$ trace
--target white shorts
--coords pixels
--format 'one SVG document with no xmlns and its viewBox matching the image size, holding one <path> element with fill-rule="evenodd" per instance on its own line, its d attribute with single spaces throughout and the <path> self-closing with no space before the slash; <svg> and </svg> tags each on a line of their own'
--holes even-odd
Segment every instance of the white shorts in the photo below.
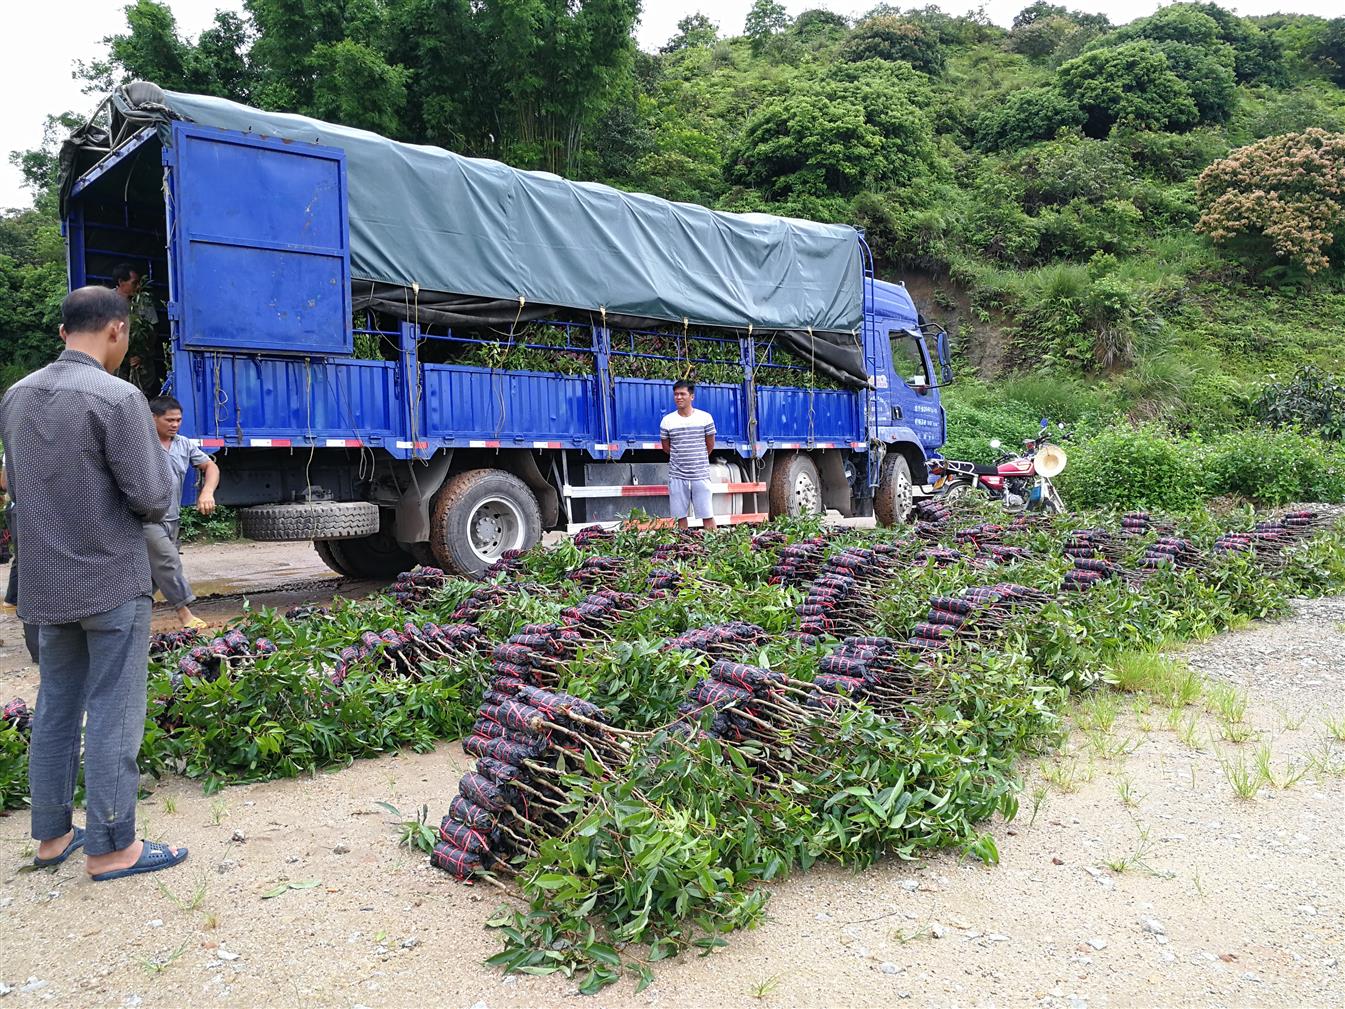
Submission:
<svg viewBox="0 0 1345 1009">
<path fill-rule="evenodd" d="M 713 517 L 712 495 L 709 480 L 682 480 L 669 478 L 668 482 L 670 503 L 670 514 L 673 519 L 681 519 L 690 517 L 690 509 L 694 506 L 695 516 L 702 520 Z"/>
</svg>

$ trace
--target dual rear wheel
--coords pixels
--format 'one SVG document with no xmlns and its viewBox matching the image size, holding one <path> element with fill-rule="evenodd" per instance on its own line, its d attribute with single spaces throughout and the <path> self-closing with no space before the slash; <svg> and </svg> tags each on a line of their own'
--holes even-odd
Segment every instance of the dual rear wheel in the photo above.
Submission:
<svg viewBox="0 0 1345 1009">
<path fill-rule="evenodd" d="M 477 576 L 509 550 L 525 550 L 539 541 L 542 529 L 539 504 L 530 488 L 514 474 L 494 469 L 475 469 L 451 476 L 432 499 L 430 541 L 409 545 L 400 544 L 393 536 L 393 511 L 384 508 L 378 531 L 358 538 L 332 539 L 314 538 L 315 549 L 328 568 L 348 577 L 390 579 L 418 564 L 438 566 L 453 574 Z"/>
</svg>

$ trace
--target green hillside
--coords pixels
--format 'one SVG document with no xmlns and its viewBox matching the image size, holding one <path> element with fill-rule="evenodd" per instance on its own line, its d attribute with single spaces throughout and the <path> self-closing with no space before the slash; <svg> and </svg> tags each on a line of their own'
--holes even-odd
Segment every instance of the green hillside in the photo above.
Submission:
<svg viewBox="0 0 1345 1009">
<path fill-rule="evenodd" d="M 1344 394 L 1334 381 L 1299 382 L 1295 396 L 1262 392 L 1312 366 L 1326 375 L 1345 373 L 1345 23 L 1291 14 L 1243 19 L 1214 4 L 1175 4 L 1124 26 L 1037 0 L 1005 30 L 976 17 L 880 4 L 856 23 L 819 9 L 791 18 L 773 0 L 757 0 L 744 27 L 689 16 L 657 53 L 640 52 L 632 42 L 639 1 L 449 0 L 248 0 L 245 20 L 224 12 L 198 39 L 182 38 L 167 4 L 142 0 L 126 8 L 127 28 L 99 53 L 75 54 L 93 90 L 136 78 L 349 123 L 405 139 L 730 210 L 758 210 L 864 226 L 881 276 L 908 282 L 926 313 L 952 331 L 960 382 L 949 391 L 953 453 L 977 454 L 989 437 L 1016 438 L 1044 411 L 1073 423 L 1084 439 L 1121 419 L 1154 425 L 1205 471 L 1210 444 L 1246 428 L 1265 438 L 1263 419 L 1295 422 L 1320 434 L 1327 483 L 1283 492 L 1345 495 L 1339 448 Z M 7 213 L 0 225 L 0 282 L 9 289 L 0 316 L 6 382 L 49 356 L 62 272 L 50 189 L 59 121 L 53 118 L 52 145 L 16 156 L 32 183 L 38 209 Z M 1230 483 L 1205 483 L 1201 495 L 1246 491 Z"/>
</svg>

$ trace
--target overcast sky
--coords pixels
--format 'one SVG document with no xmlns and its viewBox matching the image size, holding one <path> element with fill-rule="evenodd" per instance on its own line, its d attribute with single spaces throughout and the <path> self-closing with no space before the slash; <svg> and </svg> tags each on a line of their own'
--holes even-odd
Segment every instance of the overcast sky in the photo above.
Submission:
<svg viewBox="0 0 1345 1009">
<path fill-rule="evenodd" d="M 20 4 L 14 1 L 7 21 L 9 42 L 0 61 L 0 153 L 33 147 L 40 142 L 45 115 L 68 110 L 82 113 L 90 110 L 98 99 L 83 93 L 71 74 L 73 62 L 103 55 L 102 37 L 124 30 L 123 3 L 112 0 L 48 0 Z M 646 0 L 638 35 L 641 47 L 654 50 L 674 33 L 677 21 L 690 12 L 712 11 L 722 34 L 740 34 L 752 0 Z M 1341 0 L 1240 0 L 1226 4 L 1245 16 L 1288 11 L 1333 17 L 1340 15 Z M 242 0 L 169 0 L 181 30 L 192 37 L 211 23 L 215 9 L 242 10 Z M 1062 0 L 1070 8 L 1106 14 L 1116 24 L 1153 12 L 1158 0 Z M 851 17 L 872 7 L 877 0 L 784 0 L 791 15 L 820 6 Z M 0 207 L 27 205 L 31 200 L 6 157 L 0 168 Z M 1006 26 L 1030 0 L 988 0 L 983 7 L 994 22 Z M 955 14 L 978 6 L 968 0 L 947 0 L 939 6 Z M 923 5 L 926 0 L 900 0 L 900 5 Z"/>
</svg>

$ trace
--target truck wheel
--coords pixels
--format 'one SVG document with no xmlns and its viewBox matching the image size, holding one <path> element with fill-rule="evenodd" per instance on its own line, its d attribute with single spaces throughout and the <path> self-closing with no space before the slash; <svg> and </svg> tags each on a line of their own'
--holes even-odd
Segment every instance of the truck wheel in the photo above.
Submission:
<svg viewBox="0 0 1345 1009">
<path fill-rule="evenodd" d="M 339 550 L 339 541 L 327 540 L 314 540 L 313 545 L 321 560 L 333 571 L 345 577 L 356 577 L 355 573 L 349 566 Z"/>
<path fill-rule="evenodd" d="M 879 525 L 889 527 L 905 524 L 913 509 L 914 497 L 909 465 L 903 455 L 890 448 L 881 465 L 879 483 L 874 501 L 874 513 Z"/>
<path fill-rule="evenodd" d="M 541 534 L 540 510 L 536 497 L 522 480 L 510 473 L 494 469 L 477 469 L 460 473 L 450 478 L 435 496 L 432 509 L 430 546 L 435 557 L 446 571 L 469 576 L 479 575 L 508 549 L 528 549 L 537 543 Z"/>
<path fill-rule="evenodd" d="M 242 509 L 239 513 L 240 531 L 244 538 L 260 541 L 284 541 L 330 539 L 334 540 L 355 539 L 377 533 L 380 525 L 379 508 L 371 502 L 301 502 L 258 506 Z"/>
<path fill-rule="evenodd" d="M 820 514 L 823 510 L 823 499 L 820 475 L 814 462 L 806 455 L 796 454 L 777 460 L 773 469 L 768 493 L 770 517 L 810 515 Z"/>
<path fill-rule="evenodd" d="M 332 544 L 333 552 L 348 569 L 353 577 L 393 580 L 398 575 L 415 567 L 417 562 L 414 556 L 403 548 L 394 538 L 385 532 L 357 539 L 338 541 Z"/>
</svg>

